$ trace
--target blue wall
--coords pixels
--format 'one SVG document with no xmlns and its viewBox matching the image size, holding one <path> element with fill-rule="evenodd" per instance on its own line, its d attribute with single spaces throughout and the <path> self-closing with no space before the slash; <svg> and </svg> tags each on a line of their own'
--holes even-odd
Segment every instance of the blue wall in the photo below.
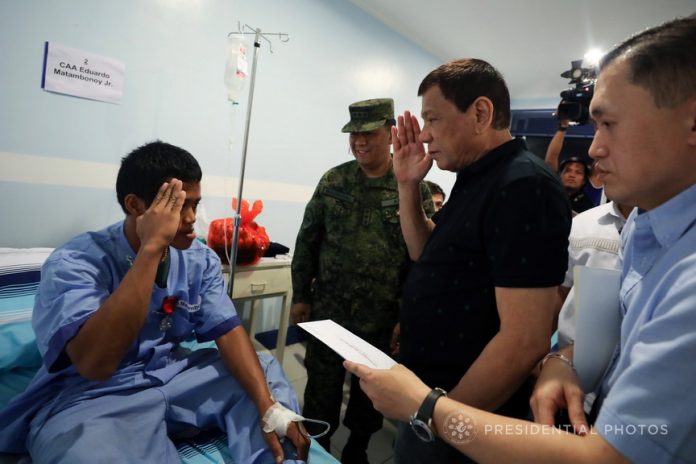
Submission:
<svg viewBox="0 0 696 464">
<path fill-rule="evenodd" d="M 227 100 L 223 81 L 227 34 L 237 30 L 238 21 L 269 32 L 286 32 L 291 36 L 288 44 L 273 39 L 273 55 L 264 41 L 260 51 L 245 180 L 245 197 L 264 200 L 265 208 L 257 222 L 266 227 L 272 240 L 293 247 L 304 206 L 323 171 L 350 158 L 346 137 L 339 129 L 348 120 L 347 104 L 360 99 L 387 96 L 395 97 L 396 111 L 421 110 L 416 88 L 423 76 L 440 62 L 345 0 L 254 0 L 236 1 L 208 0 L 63 0 L 59 2 L 36 0 L 4 0 L 0 5 L 0 90 L 0 195 L 1 199 L 0 246 L 55 246 L 83 230 L 96 229 L 122 218 L 112 187 L 120 157 L 144 142 L 158 138 L 185 147 L 197 157 L 206 175 L 203 185 L 204 203 L 198 233 L 207 234 L 206 220 L 230 215 L 230 199 L 237 192 L 246 101 L 234 108 Z M 123 103 L 116 105 L 45 92 L 40 87 L 43 46 L 45 40 L 122 60 L 126 67 Z M 452 175 L 433 171 L 432 178 L 447 187 Z"/>
</svg>

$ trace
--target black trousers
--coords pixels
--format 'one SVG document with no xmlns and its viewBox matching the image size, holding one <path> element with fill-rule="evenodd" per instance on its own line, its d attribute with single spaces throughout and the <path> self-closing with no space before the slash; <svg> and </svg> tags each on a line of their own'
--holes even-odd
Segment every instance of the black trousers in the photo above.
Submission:
<svg viewBox="0 0 696 464">
<path fill-rule="evenodd" d="M 343 359 L 327 346 L 310 336 L 307 342 L 305 361 L 308 377 L 304 397 L 303 417 L 322 420 L 330 424 L 329 436 L 333 435 L 339 424 L 341 407 L 343 400 L 343 388 L 346 372 L 342 365 Z M 351 383 L 348 402 L 343 423 L 348 429 L 357 433 L 371 434 L 382 428 L 383 416 L 373 408 L 372 403 L 359 386 L 359 379 L 351 374 Z M 323 427 L 308 423 L 304 423 L 310 434 L 315 434 L 321 431 Z"/>
</svg>

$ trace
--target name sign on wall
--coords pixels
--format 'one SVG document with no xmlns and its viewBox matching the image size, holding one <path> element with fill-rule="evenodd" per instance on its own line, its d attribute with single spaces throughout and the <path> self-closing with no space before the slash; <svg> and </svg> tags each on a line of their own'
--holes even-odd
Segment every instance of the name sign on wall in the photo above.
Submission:
<svg viewBox="0 0 696 464">
<path fill-rule="evenodd" d="M 112 103 L 119 104 L 122 98 L 125 69 L 124 63 L 115 59 L 53 43 L 46 42 L 44 49 L 44 61 L 42 81 L 42 89 L 49 91 Z"/>
</svg>

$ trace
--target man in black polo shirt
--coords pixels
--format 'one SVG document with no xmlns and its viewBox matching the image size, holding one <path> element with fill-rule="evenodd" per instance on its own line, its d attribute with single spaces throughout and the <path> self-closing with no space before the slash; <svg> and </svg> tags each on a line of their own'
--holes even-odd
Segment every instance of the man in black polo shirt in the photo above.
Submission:
<svg viewBox="0 0 696 464">
<path fill-rule="evenodd" d="M 409 111 L 398 118 L 398 128 L 391 128 L 394 145 L 394 168 L 399 187 L 401 227 L 411 257 L 414 261 L 404 288 L 401 315 L 401 362 L 414 371 L 428 386 L 445 388 L 451 398 L 476 407 L 514 417 L 526 418 L 532 385 L 529 375 L 536 363 L 548 352 L 553 318 L 556 287 L 563 282 L 566 266 L 571 214 L 567 196 L 557 177 L 544 162 L 526 150 L 523 140 L 513 139 L 509 131 L 510 101 L 506 85 L 500 73 L 483 60 L 469 59 L 450 62 L 432 71 L 421 83 L 423 130 Z M 471 462 L 438 439 L 426 443 L 428 433 L 401 423 L 395 449 L 396 463 L 437 462 Z M 435 160 L 440 169 L 458 172 L 448 203 L 429 221 L 422 208 L 418 186 Z"/>
</svg>

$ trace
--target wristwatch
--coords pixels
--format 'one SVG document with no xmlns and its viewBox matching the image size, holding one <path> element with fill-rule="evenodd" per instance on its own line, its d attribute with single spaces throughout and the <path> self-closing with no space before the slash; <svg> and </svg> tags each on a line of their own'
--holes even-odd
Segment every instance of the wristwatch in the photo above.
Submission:
<svg viewBox="0 0 696 464">
<path fill-rule="evenodd" d="M 446 392 L 440 388 L 434 388 L 427 396 L 419 408 L 410 419 L 409 424 L 416 436 L 425 442 L 433 442 L 435 435 L 431 427 L 433 411 L 434 411 L 435 404 L 440 397 L 446 396 Z"/>
</svg>

